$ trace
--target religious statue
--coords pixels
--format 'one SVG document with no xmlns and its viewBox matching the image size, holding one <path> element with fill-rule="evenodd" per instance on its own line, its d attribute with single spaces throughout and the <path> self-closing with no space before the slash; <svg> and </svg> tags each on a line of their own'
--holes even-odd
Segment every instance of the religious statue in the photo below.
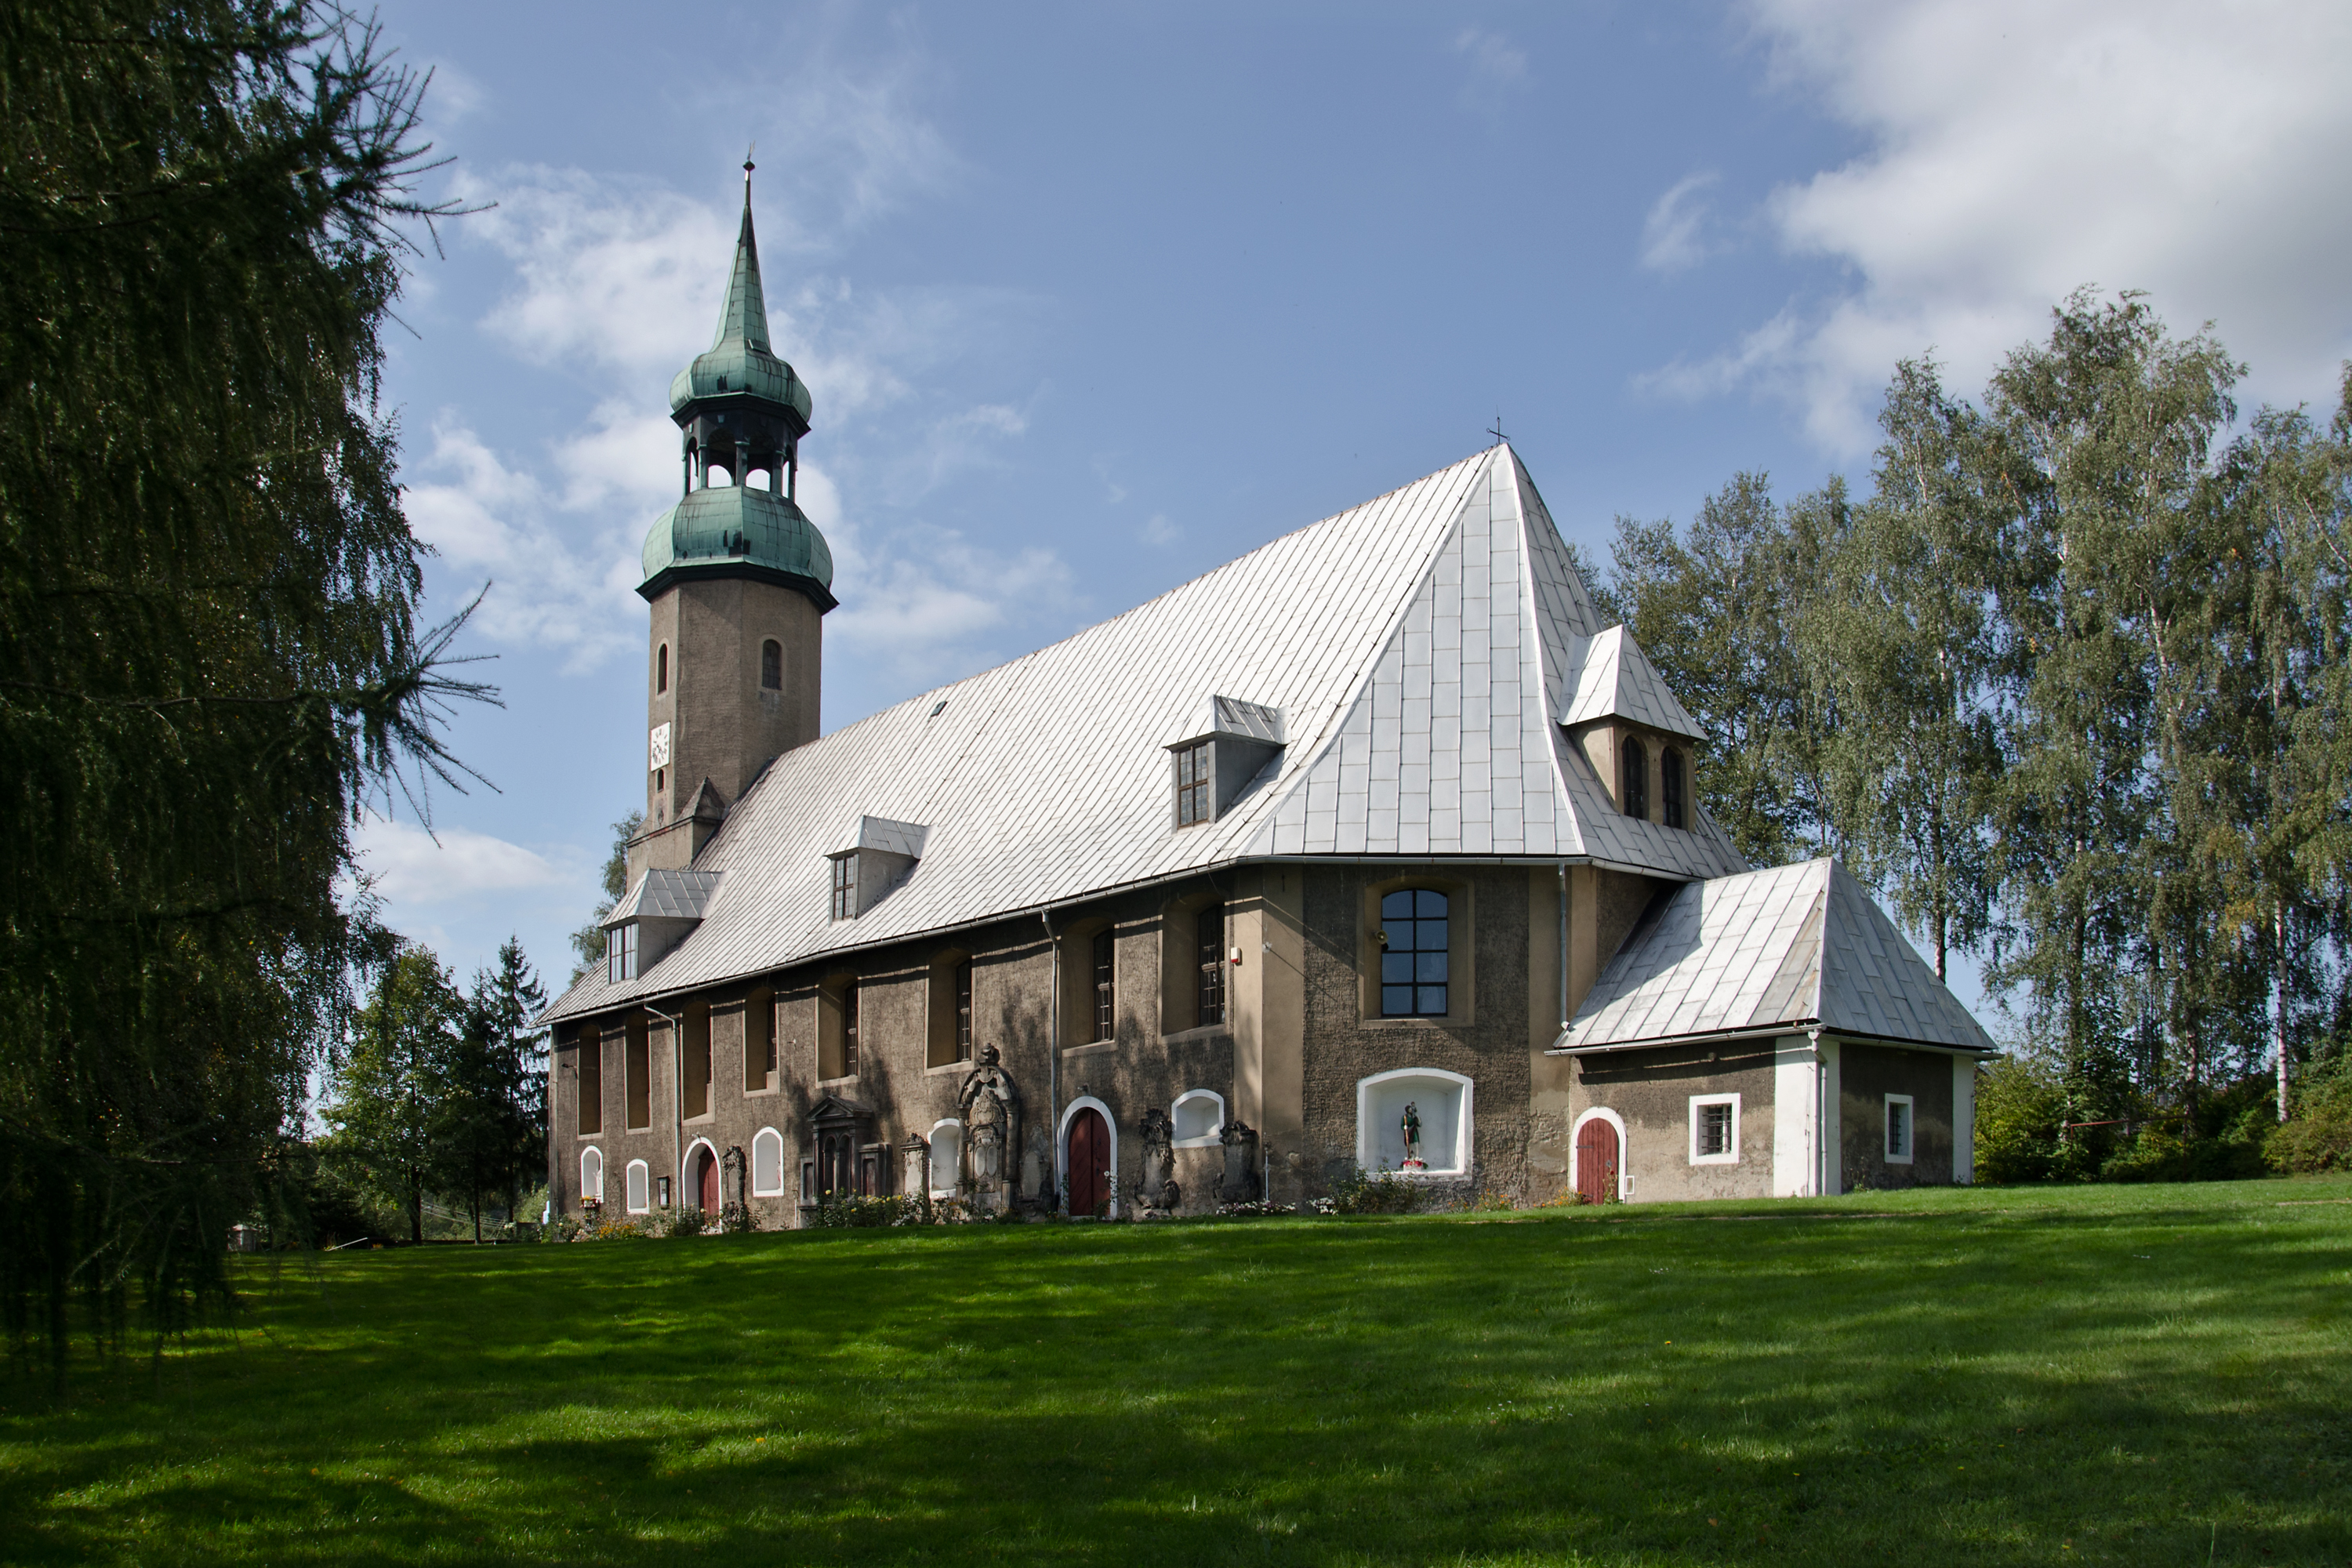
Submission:
<svg viewBox="0 0 2352 1568">
<path fill-rule="evenodd" d="M 1218 1135 L 1223 1149 L 1223 1176 L 1216 1193 L 1222 1203 L 1255 1202 L 1263 1196 L 1263 1185 L 1259 1164 L 1260 1136 L 1256 1131 L 1237 1120 L 1229 1120 L 1220 1128 Z"/>
<path fill-rule="evenodd" d="M 1181 1200 L 1181 1191 L 1173 1177 L 1173 1124 L 1166 1111 L 1156 1106 L 1144 1111 L 1140 1129 L 1141 1142 L 1140 1180 L 1137 1198 L 1145 1211 L 1173 1212 Z"/>
<path fill-rule="evenodd" d="M 982 1047 L 978 1065 L 965 1079 L 957 1097 L 964 1113 L 967 1164 L 978 1196 L 1000 1199 L 1016 1194 L 1008 1152 L 1019 1146 L 1020 1095 L 1009 1074 L 1001 1067 L 999 1048 L 992 1045 Z"/>
<path fill-rule="evenodd" d="M 1404 1152 L 1404 1157 L 1401 1169 L 1404 1171 L 1424 1171 L 1428 1168 L 1422 1155 L 1422 1123 L 1415 1102 L 1408 1101 L 1404 1108 L 1401 1124 Z"/>
</svg>

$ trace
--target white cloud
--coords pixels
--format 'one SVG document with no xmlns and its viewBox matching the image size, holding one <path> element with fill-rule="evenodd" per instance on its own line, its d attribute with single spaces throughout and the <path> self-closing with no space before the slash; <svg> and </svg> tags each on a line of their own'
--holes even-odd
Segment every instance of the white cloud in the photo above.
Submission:
<svg viewBox="0 0 2352 1568">
<path fill-rule="evenodd" d="M 1774 192 L 1765 213 L 1785 249 L 1843 263 L 1852 281 L 1824 300 L 1803 301 L 1705 365 L 1668 367 L 1648 384 L 1684 392 L 1747 385 L 1796 401 L 1814 438 L 1839 451 L 1866 448 L 1875 396 L 1898 356 L 1934 348 L 1963 385 L 1975 385 L 2006 350 L 2045 332 L 2049 309 L 2078 285 L 2142 289 L 2178 331 L 2211 319 L 2223 342 L 2253 367 L 2250 393 L 2284 402 L 2329 395 L 2337 363 L 2352 349 L 2352 297 L 2343 289 L 2343 259 L 2352 246 L 2352 7 L 2301 0 L 2094 0 L 2055 6 L 2045 0 L 1752 0 L 1750 15 L 1780 83 L 1810 94 L 1871 141 L 1863 155 Z"/>
<path fill-rule="evenodd" d="M 360 864 L 373 879 L 375 889 L 389 906 L 466 902 L 488 895 L 560 886 L 583 879 L 581 868 L 561 867 L 536 850 L 462 827 L 443 827 L 435 834 L 408 822 L 372 816 L 362 820 L 356 837 Z"/>
<path fill-rule="evenodd" d="M 1138 531 L 1138 537 L 1148 545 L 1160 548 L 1171 547 L 1181 538 L 1183 530 L 1162 514 L 1154 514 Z"/>
<path fill-rule="evenodd" d="M 1719 177 L 1712 171 L 1691 174 L 1664 193 L 1653 206 L 1645 221 L 1642 243 L 1642 264 L 1654 270 L 1670 273 L 1687 269 L 1705 258 L 1707 252 L 1700 233 L 1709 215 L 1704 194 Z"/>
<path fill-rule="evenodd" d="M 1462 31 L 1454 41 L 1453 49 L 1465 59 L 1475 84 L 1488 89 L 1522 86 L 1528 76 L 1528 58 L 1525 51 L 1500 34 L 1474 26 Z"/>
<path fill-rule="evenodd" d="M 1073 573 L 1056 552 L 1034 547 L 1008 553 L 979 549 L 950 530 L 917 527 L 894 535 L 884 551 L 868 554 L 853 531 L 835 544 L 841 606 L 827 618 L 828 648 L 879 665 L 918 689 L 973 671 L 1001 658 L 999 633 L 1016 632 L 1015 639 L 1035 647 L 1055 635 L 1076 602 Z"/>
</svg>

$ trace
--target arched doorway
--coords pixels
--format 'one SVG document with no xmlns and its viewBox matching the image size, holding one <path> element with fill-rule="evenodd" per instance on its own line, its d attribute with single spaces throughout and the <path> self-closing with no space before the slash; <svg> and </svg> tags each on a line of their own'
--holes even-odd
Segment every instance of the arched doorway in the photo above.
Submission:
<svg viewBox="0 0 2352 1568">
<path fill-rule="evenodd" d="M 1109 1197 L 1109 1169 L 1111 1143 L 1108 1124 L 1099 1112 L 1090 1107 L 1082 1107 L 1072 1117 L 1067 1127 L 1067 1163 L 1069 1191 L 1069 1212 L 1073 1217 L 1107 1215 Z"/>
<path fill-rule="evenodd" d="M 1615 1128 L 1602 1116 L 1595 1115 L 1587 1120 L 1578 1132 L 1576 1142 L 1576 1186 L 1585 1202 L 1598 1204 L 1615 1200 L 1618 1194 L 1621 1156 L 1619 1138 Z"/>
<path fill-rule="evenodd" d="M 720 1206 L 719 1171 L 718 1162 L 707 1145 L 698 1148 L 690 1163 L 691 1175 L 691 1189 L 696 1194 L 696 1205 L 706 1214 L 716 1214 Z"/>
</svg>

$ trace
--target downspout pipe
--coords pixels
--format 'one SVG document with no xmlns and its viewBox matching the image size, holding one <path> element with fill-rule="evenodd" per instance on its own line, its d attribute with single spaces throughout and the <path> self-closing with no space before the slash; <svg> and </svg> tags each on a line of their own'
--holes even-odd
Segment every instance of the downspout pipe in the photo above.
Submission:
<svg viewBox="0 0 2352 1568">
<path fill-rule="evenodd" d="M 1061 1047 L 1059 1037 L 1063 999 L 1060 982 L 1060 946 L 1052 924 L 1052 907 L 1048 904 L 1038 910 L 1051 955 L 1051 991 L 1049 998 L 1049 1099 L 1046 1129 L 1050 1143 L 1045 1178 L 1050 1190 L 1044 1196 L 1050 1206 L 1058 1206 L 1062 1183 L 1062 1149 L 1059 1124 L 1061 1104 L 1059 1085 Z M 1017 1161 L 1020 1152 L 1013 1151 L 1011 1156 Z"/>
<path fill-rule="evenodd" d="M 1559 1035 L 1564 1037 L 1569 1030 L 1570 1020 L 1570 998 L 1569 913 L 1569 899 L 1568 863 L 1564 860 L 1559 863 L 1558 929 Z"/>
</svg>

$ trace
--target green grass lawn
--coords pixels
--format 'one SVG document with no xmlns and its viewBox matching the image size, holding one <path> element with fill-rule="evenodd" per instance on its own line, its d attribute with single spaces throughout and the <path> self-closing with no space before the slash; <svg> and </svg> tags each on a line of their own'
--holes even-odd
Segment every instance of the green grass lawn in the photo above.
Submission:
<svg viewBox="0 0 2352 1568">
<path fill-rule="evenodd" d="M 69 1399 L 0 1384 L 0 1558 L 11 1563 L 2352 1563 L 2352 1180 L 2124 1189 L 1932 1192 L 1829 1200 L 1422 1218 L 802 1233 L 661 1242 L 346 1254 L 248 1268 L 249 1317 L 238 1331 L 76 1377 Z"/>
</svg>

